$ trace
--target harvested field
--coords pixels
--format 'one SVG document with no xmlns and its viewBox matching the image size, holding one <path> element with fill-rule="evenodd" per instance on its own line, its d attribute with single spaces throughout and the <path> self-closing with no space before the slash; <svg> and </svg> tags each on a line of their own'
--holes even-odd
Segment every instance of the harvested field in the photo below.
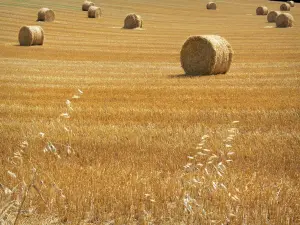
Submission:
<svg viewBox="0 0 300 225">
<path fill-rule="evenodd" d="M 4 195 L 10 195 L 8 190 L 19 184 L 15 194 L 11 194 L 14 205 L 5 218 L 13 221 L 20 206 L 16 200 L 24 199 L 24 191 L 33 183 L 35 188 L 30 189 L 18 219 L 20 224 L 59 224 L 148 224 L 212 224 L 214 220 L 223 222 L 228 215 L 233 224 L 300 224 L 300 148 L 300 44 L 299 40 L 300 26 L 297 22 L 292 28 L 278 29 L 270 26 L 265 17 L 255 16 L 257 5 L 266 5 L 269 10 L 278 10 L 282 3 L 259 0 L 218 1 L 218 10 L 206 10 L 206 1 L 188 1 L 184 4 L 178 0 L 127 0 L 100 0 L 103 15 L 100 20 L 88 19 L 86 13 L 81 11 L 82 2 L 69 0 L 57 1 L 44 0 L 42 6 L 38 0 L 23 1 L 7 0 L 0 4 L 0 129 L 1 139 L 0 156 L 0 213 L 5 205 Z M 229 72 L 224 75 L 198 76 L 185 76 L 180 63 L 180 49 L 190 35 L 219 35 L 227 40 L 235 51 Z M 38 24 L 45 31 L 45 40 L 42 46 L 20 47 L 18 41 L 19 28 Z M 143 29 L 128 30 L 122 28 L 125 16 L 132 11 L 141 16 L 144 22 Z M 212 171 L 192 170 L 193 165 L 208 167 L 220 162 L 221 156 L 233 162 L 225 161 L 227 170 L 222 176 L 216 175 Z M 55 21 L 48 23 L 36 23 L 36 11 L 43 6 L 51 8 L 55 13 Z M 296 3 L 291 12 L 296 22 L 300 20 L 300 4 Z M 213 212 L 205 217 L 195 201 L 207 212 Z M 15 152 L 15 164 L 9 161 Z M 229 129 L 237 126 L 239 132 Z M 189 181 L 195 182 L 195 186 L 191 186 Z M 216 164 L 221 171 L 221 164 Z"/>
</svg>

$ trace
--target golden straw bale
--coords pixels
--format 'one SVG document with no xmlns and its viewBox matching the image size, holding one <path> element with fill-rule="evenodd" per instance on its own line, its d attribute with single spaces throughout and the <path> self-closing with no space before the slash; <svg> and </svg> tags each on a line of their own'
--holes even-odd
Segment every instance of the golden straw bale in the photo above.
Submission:
<svg viewBox="0 0 300 225">
<path fill-rule="evenodd" d="M 100 18 L 102 13 L 100 8 L 95 6 L 90 6 L 88 12 L 88 17 L 91 18 Z"/>
<path fill-rule="evenodd" d="M 19 34 L 19 42 L 21 46 L 41 45 L 43 45 L 44 39 L 44 32 L 41 26 L 24 26 L 20 29 Z"/>
<path fill-rule="evenodd" d="M 296 6 L 295 5 L 294 1 L 287 1 L 288 4 L 292 7 Z"/>
<path fill-rule="evenodd" d="M 268 13 L 267 17 L 267 21 L 270 22 L 275 22 L 277 16 L 281 14 L 281 12 L 279 11 L 272 11 Z"/>
<path fill-rule="evenodd" d="M 36 20 L 41 21 L 51 22 L 55 20 L 55 14 L 53 10 L 46 8 L 41 8 L 38 12 L 38 19 Z"/>
<path fill-rule="evenodd" d="M 259 6 L 256 10 L 256 15 L 267 15 L 268 13 L 268 8 L 265 6 Z"/>
<path fill-rule="evenodd" d="M 290 11 L 290 4 L 286 3 L 282 3 L 284 4 L 281 4 L 280 9 L 282 11 Z"/>
<path fill-rule="evenodd" d="M 294 22 L 294 19 L 292 15 L 288 13 L 281 13 L 280 15 L 276 17 L 276 26 L 281 28 L 286 27 L 292 27 Z"/>
<path fill-rule="evenodd" d="M 180 53 L 181 65 L 187 75 L 203 75 L 218 74 L 222 74 L 226 73 L 229 69 L 232 61 L 233 54 L 233 50 L 230 44 L 223 38 L 219 36 L 215 35 L 205 35 L 201 36 L 192 36 L 187 39 L 183 45 Z"/>
<path fill-rule="evenodd" d="M 216 10 L 217 6 L 215 2 L 208 2 L 206 6 L 207 9 L 210 10 Z"/>
<path fill-rule="evenodd" d="M 93 2 L 89 1 L 84 1 L 82 7 L 82 11 L 88 11 L 88 10 L 90 6 L 94 6 L 95 4 Z"/>
<path fill-rule="evenodd" d="M 127 15 L 124 21 L 124 28 L 128 29 L 141 28 L 142 28 L 143 21 L 142 20 L 140 16 L 133 13 Z"/>
</svg>

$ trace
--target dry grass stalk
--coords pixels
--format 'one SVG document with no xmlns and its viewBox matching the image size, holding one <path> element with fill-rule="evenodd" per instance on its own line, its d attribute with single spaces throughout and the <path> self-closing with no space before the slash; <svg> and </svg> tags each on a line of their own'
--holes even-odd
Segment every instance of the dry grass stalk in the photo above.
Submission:
<svg viewBox="0 0 300 225">
<path fill-rule="evenodd" d="M 287 1 L 288 4 L 292 7 L 296 6 L 295 5 L 294 1 Z"/>
<path fill-rule="evenodd" d="M 210 10 L 216 10 L 217 6 L 215 2 L 208 2 L 206 6 L 207 9 Z"/>
<path fill-rule="evenodd" d="M 55 20 L 55 14 L 53 10 L 46 8 L 41 8 L 38 12 L 38 19 L 36 20 L 41 21 L 51 22 Z"/>
<path fill-rule="evenodd" d="M 202 36 L 192 36 L 187 39 L 182 47 L 181 52 L 181 65 L 184 70 L 186 74 L 193 75 L 203 75 L 218 74 L 222 74 L 226 73 L 229 69 L 232 61 L 233 51 L 230 44 L 223 38 L 219 36 L 215 35 L 206 35 Z"/>
<path fill-rule="evenodd" d="M 223 141 L 222 145 L 215 149 L 211 145 L 209 148 L 208 144 L 211 143 L 210 136 L 206 135 L 202 136 L 201 141 L 196 148 L 196 152 L 189 156 L 188 155 L 189 162 L 184 166 L 185 172 L 182 177 L 183 191 L 185 195 L 183 201 L 186 214 L 194 217 L 199 214 L 198 223 L 196 224 L 215 224 L 215 220 L 220 222 L 217 224 L 230 224 L 235 219 L 230 217 L 233 215 L 235 217 L 238 212 L 237 207 L 240 200 L 237 194 L 237 190 L 231 182 L 227 182 L 231 179 L 232 174 L 230 174 L 228 169 L 233 161 L 231 157 L 236 153 L 232 151 L 232 142 L 238 133 L 238 128 L 233 127 L 228 130 L 228 135 Z M 240 121 L 234 121 L 232 125 L 239 122 Z"/>
<path fill-rule="evenodd" d="M 127 15 L 124 21 L 124 27 L 122 28 L 131 29 L 138 28 L 142 28 L 142 24 L 143 22 L 140 16 L 133 13 Z"/>
<path fill-rule="evenodd" d="M 276 17 L 282 13 L 279 11 L 272 11 L 268 13 L 267 17 L 267 21 L 271 23 L 271 22 L 275 22 L 276 21 Z"/>
<path fill-rule="evenodd" d="M 281 28 L 288 27 L 292 27 L 294 22 L 294 19 L 292 15 L 288 13 L 284 13 L 280 14 L 277 18 L 276 16 L 276 26 Z"/>
<path fill-rule="evenodd" d="M 44 32 L 41 26 L 24 26 L 20 29 L 19 34 L 19 42 L 21 46 L 41 45 L 43 45 L 44 39 Z"/>
<path fill-rule="evenodd" d="M 268 13 L 268 8 L 265 6 L 259 6 L 256 10 L 256 15 L 267 15 Z"/>
<path fill-rule="evenodd" d="M 88 17 L 91 18 L 100 18 L 102 13 L 100 8 L 95 6 L 90 6 L 88 12 Z"/>
<path fill-rule="evenodd" d="M 93 2 L 89 1 L 84 1 L 83 5 L 82 6 L 82 11 L 88 11 L 90 7 L 90 6 L 94 6 L 95 4 Z"/>
<path fill-rule="evenodd" d="M 280 9 L 280 11 L 290 11 L 290 6 L 291 8 L 290 4 L 286 3 L 282 3 L 284 4 L 281 4 Z"/>
</svg>

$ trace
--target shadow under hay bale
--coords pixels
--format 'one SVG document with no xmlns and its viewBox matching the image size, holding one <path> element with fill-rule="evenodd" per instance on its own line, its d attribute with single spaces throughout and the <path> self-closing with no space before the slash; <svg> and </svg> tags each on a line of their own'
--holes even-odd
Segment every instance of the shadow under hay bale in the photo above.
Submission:
<svg viewBox="0 0 300 225">
<path fill-rule="evenodd" d="M 233 55 L 233 51 L 231 45 L 223 38 L 219 36 L 215 35 L 205 35 L 201 36 L 192 36 L 187 39 L 183 45 L 180 54 L 181 65 L 187 75 L 202 75 L 221 74 L 225 74 L 229 70 L 232 60 Z"/>
<path fill-rule="evenodd" d="M 90 6 L 88 12 L 88 17 L 91 18 L 100 18 L 102 14 L 101 9 L 98 7 L 94 6 Z"/>
<path fill-rule="evenodd" d="M 207 9 L 210 10 L 216 10 L 217 6 L 215 2 L 208 2 L 206 6 Z"/>
<path fill-rule="evenodd" d="M 265 6 L 259 6 L 256 10 L 256 15 L 267 15 L 268 13 L 268 8 Z"/>
<path fill-rule="evenodd" d="M 18 37 L 20 45 L 23 46 L 39 45 L 43 45 L 44 39 L 44 33 L 43 29 L 39 26 L 24 26 L 20 29 L 19 33 L 19 37 Z"/>
<path fill-rule="evenodd" d="M 127 15 L 124 21 L 124 26 L 123 28 L 127 29 L 142 28 L 143 24 L 143 22 L 140 16 L 133 13 Z"/>
<path fill-rule="evenodd" d="M 272 11 L 268 13 L 267 17 L 267 21 L 270 23 L 272 23 L 276 21 L 276 17 L 282 13 L 279 11 Z"/>
<path fill-rule="evenodd" d="M 41 8 L 38 12 L 38 17 L 37 21 L 53 22 L 55 19 L 55 14 L 53 10 L 46 8 Z"/>
<path fill-rule="evenodd" d="M 292 27 L 294 23 L 294 19 L 292 15 L 288 13 L 284 13 L 280 14 L 280 15 L 276 17 L 276 27 L 281 28 Z"/>
<path fill-rule="evenodd" d="M 283 3 L 282 5 L 281 3 L 280 10 L 281 11 L 290 11 L 290 5 L 287 3 Z"/>
<path fill-rule="evenodd" d="M 90 6 L 94 6 L 95 4 L 93 2 L 89 1 L 84 1 L 82 7 L 82 11 L 88 11 L 89 10 Z"/>
</svg>

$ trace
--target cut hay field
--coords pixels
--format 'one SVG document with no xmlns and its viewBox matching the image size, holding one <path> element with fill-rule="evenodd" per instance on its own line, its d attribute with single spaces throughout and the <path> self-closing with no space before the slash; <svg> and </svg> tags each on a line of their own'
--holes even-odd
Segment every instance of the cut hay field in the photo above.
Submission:
<svg viewBox="0 0 300 225">
<path fill-rule="evenodd" d="M 8 224 L 18 216 L 17 224 L 249 224 L 300 224 L 300 3 L 290 10 L 296 21 L 294 28 L 274 28 L 275 24 L 267 23 L 267 16 L 255 16 L 258 5 L 265 5 L 271 10 L 279 10 L 281 3 L 261 0 L 217 0 L 217 11 L 206 10 L 206 1 L 152 0 L 94 0 L 95 4 L 102 9 L 102 19 L 89 19 L 86 12 L 81 11 L 82 0 L 25 0 L 0 0 L 0 190 L 0 223 Z M 223 75 L 199 76 L 186 76 L 180 64 L 180 49 L 189 35 L 216 34 L 226 38 L 235 52 L 229 73 Z M 40 25 L 45 31 L 45 40 L 42 46 L 20 47 L 18 40 L 19 29 L 25 25 Z M 143 28 L 134 30 L 121 29 L 125 16 L 133 11 L 143 18 Z M 51 23 L 36 22 L 38 9 L 48 7 L 56 13 L 56 20 Z M 67 99 L 71 101 L 72 112 L 66 103 Z"/>
</svg>

